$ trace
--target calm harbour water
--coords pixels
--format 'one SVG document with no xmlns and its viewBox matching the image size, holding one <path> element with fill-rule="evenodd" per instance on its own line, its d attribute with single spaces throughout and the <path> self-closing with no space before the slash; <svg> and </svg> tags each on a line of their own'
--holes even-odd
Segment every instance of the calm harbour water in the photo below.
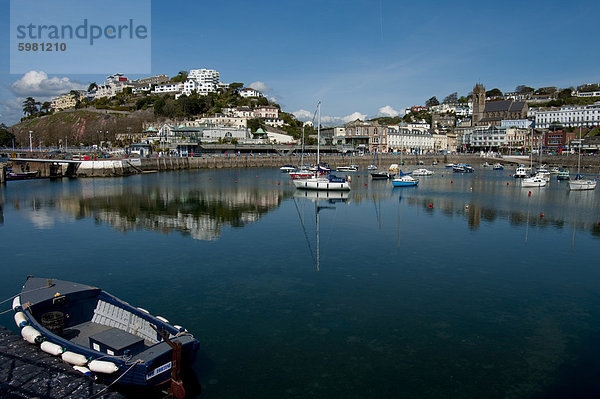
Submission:
<svg viewBox="0 0 600 399">
<path fill-rule="evenodd" d="M 10 182 L 0 189 L 0 249 L 1 259 L 0 300 L 17 293 L 27 275 L 58 278 L 99 286 L 126 301 L 188 328 L 202 344 L 194 369 L 203 388 L 202 398 L 391 398 L 547 398 L 600 396 L 600 260 L 600 190 L 569 193 L 566 183 L 554 180 L 544 189 L 524 189 L 505 171 L 477 170 L 474 174 L 458 175 L 441 166 L 432 177 L 422 177 L 418 188 L 393 189 L 388 181 L 371 181 L 366 171 L 353 174 L 351 193 L 334 200 L 307 198 L 276 169 L 208 170 L 139 175 L 125 178 Z M 16 331 L 11 314 L 0 316 L 0 323 Z"/>
</svg>

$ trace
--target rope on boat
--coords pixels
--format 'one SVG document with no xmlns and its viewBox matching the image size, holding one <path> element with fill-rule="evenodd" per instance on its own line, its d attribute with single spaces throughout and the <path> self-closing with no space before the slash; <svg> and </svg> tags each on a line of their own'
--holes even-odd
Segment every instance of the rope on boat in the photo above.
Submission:
<svg viewBox="0 0 600 399">
<path fill-rule="evenodd" d="M 11 307 L 10 309 L 0 312 L 0 316 L 1 315 L 14 311 L 13 310 Z"/>
<path fill-rule="evenodd" d="M 44 287 L 40 287 L 33 289 L 25 291 L 20 292 L 0 302 L 0 305 L 12 300 L 19 295 L 31 292 L 43 289 L 47 289 L 49 287 L 45 286 Z"/>
<path fill-rule="evenodd" d="M 109 388 L 115 384 L 124 376 L 137 364 L 141 363 L 143 362 L 139 359 L 132 363 L 131 365 L 127 370 L 116 379 L 97 393 L 89 397 L 89 399 L 95 398 L 98 397 L 108 390 Z"/>
</svg>

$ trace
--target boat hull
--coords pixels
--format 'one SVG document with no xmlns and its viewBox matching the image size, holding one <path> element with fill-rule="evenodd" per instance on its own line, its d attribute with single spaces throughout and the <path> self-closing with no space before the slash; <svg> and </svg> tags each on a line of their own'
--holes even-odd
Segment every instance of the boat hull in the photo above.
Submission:
<svg viewBox="0 0 600 399">
<path fill-rule="evenodd" d="M 19 302 L 25 305 L 14 310 L 24 312 L 28 325 L 39 331 L 44 341 L 57 345 L 66 351 L 88 360 L 91 368 L 91 360 L 99 359 L 114 364 L 118 370 L 109 374 L 97 372 L 97 377 L 109 383 L 115 381 L 122 385 L 152 388 L 162 384 L 170 379 L 173 357 L 173 351 L 157 332 L 151 329 L 151 325 L 163 331 L 174 342 L 179 342 L 182 347 L 182 362 L 187 365 L 194 361 L 198 347 L 198 341 L 189 334 L 178 329 L 138 308 L 132 306 L 98 288 L 70 282 L 37 278 L 28 278 L 19 297 Z M 125 318 L 134 325 L 135 334 L 141 331 L 142 336 L 134 335 L 134 330 L 123 328 Z M 132 342 L 126 349 L 118 347 L 128 340 Z M 48 314 L 59 315 L 49 322 Z M 63 360 L 68 361 L 63 355 Z"/>
<path fill-rule="evenodd" d="M 347 181 L 341 182 L 332 182 L 327 179 L 317 178 L 311 178 L 309 179 L 301 179 L 293 180 L 295 187 L 299 189 L 310 190 L 317 190 L 340 191 L 350 191 L 350 186 Z"/>
<path fill-rule="evenodd" d="M 571 180 L 569 183 L 569 189 L 573 191 L 594 190 L 596 186 L 597 182 L 594 180 Z"/>
<path fill-rule="evenodd" d="M 418 185 L 418 181 L 410 182 L 400 181 L 392 180 L 392 183 L 393 187 L 407 187 L 416 186 Z"/>
</svg>

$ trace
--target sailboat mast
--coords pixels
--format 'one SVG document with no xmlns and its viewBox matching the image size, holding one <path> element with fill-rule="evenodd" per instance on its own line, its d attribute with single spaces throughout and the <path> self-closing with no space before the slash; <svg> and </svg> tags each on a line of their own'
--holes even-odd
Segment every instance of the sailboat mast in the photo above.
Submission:
<svg viewBox="0 0 600 399">
<path fill-rule="evenodd" d="M 579 179 L 580 171 L 581 150 L 581 127 L 580 125 L 579 140 L 579 148 L 578 161 L 577 178 L 578 179 Z"/>
<path fill-rule="evenodd" d="M 321 102 L 319 100 L 318 107 L 318 134 L 317 153 L 317 171 L 318 173 L 320 162 L 320 121 L 321 115 L 320 106 Z"/>
<path fill-rule="evenodd" d="M 304 147 L 305 135 L 304 137 L 305 131 L 305 127 L 303 123 L 302 132 L 302 140 L 301 153 L 301 157 L 300 168 L 302 168 L 303 163 Z"/>
</svg>

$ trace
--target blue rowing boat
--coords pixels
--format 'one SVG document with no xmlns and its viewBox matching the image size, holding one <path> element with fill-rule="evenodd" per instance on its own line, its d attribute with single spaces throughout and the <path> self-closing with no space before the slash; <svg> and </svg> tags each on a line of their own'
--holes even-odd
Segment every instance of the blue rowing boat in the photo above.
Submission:
<svg viewBox="0 0 600 399">
<path fill-rule="evenodd" d="M 28 277 L 20 293 L 14 300 L 15 321 L 24 339 L 50 354 L 58 356 L 84 374 L 96 376 L 107 382 L 140 387 L 154 387 L 171 382 L 172 393 L 177 397 L 185 394 L 179 374 L 184 364 L 191 364 L 199 347 L 198 341 L 182 327 L 172 325 L 163 317 L 150 315 L 145 309 L 135 307 L 96 287 L 54 279 Z"/>
</svg>

